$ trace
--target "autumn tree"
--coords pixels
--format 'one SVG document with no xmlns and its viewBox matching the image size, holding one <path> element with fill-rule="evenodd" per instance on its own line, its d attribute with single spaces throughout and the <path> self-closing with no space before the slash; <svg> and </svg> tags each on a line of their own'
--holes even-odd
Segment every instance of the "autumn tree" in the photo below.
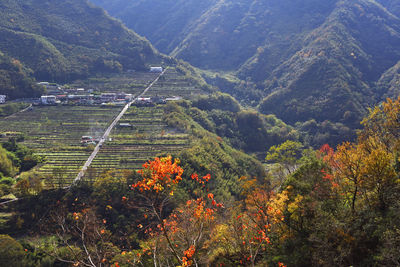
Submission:
<svg viewBox="0 0 400 267">
<path fill-rule="evenodd" d="M 109 266 L 112 259 L 120 250 L 112 244 L 110 240 L 110 232 L 105 228 L 106 220 L 101 220 L 95 212 L 93 208 L 87 207 L 75 212 L 69 212 L 64 206 L 60 206 L 49 213 L 47 220 L 46 229 L 42 230 L 46 233 L 50 230 L 55 236 L 55 238 L 51 238 L 44 242 L 38 242 L 37 249 L 61 262 L 69 264 L 72 266 L 85 266 L 92 267 Z"/>
<path fill-rule="evenodd" d="M 143 253 L 145 253 L 153 255 L 153 265 L 160 266 L 172 264 L 179 264 L 182 266 L 196 266 L 207 261 L 202 258 L 202 252 L 208 245 L 206 241 L 210 239 L 217 211 L 224 206 L 215 200 L 212 193 L 204 191 L 204 194 L 198 194 L 197 198 L 192 200 L 188 200 L 185 205 L 180 205 L 168 215 L 166 209 L 168 202 L 174 195 L 174 190 L 177 185 L 182 179 L 181 177 L 183 170 L 178 166 L 179 160 L 172 161 L 172 157 L 157 158 L 153 161 L 147 162 L 139 172 L 143 178 L 132 185 L 132 187 L 137 190 L 143 200 L 140 204 L 140 208 L 144 210 L 144 216 L 150 223 L 144 226 L 140 223 L 137 228 L 142 229 L 149 237 L 147 241 L 143 246 Z M 211 179 L 210 175 L 200 177 L 196 174 L 192 174 L 192 180 L 199 184 L 204 186 Z"/>
<path fill-rule="evenodd" d="M 341 252 L 337 249 L 335 259 L 339 258 L 339 253 L 343 254 L 343 264 L 351 265 L 365 261 L 366 266 L 373 263 L 371 251 L 375 253 L 386 243 L 396 239 L 397 228 L 392 226 L 389 222 L 399 220 L 398 213 L 400 190 L 398 182 L 399 174 L 400 99 L 394 100 L 389 99 L 370 111 L 369 115 L 362 121 L 364 127 L 359 133 L 357 141 L 353 143 L 346 142 L 338 146 L 335 152 L 324 155 L 324 161 L 327 165 L 324 176 L 331 180 L 333 185 L 332 192 L 338 196 L 335 200 L 336 210 L 332 212 L 330 216 L 343 226 L 335 230 L 337 235 L 341 236 L 343 241 L 338 247 L 342 248 Z M 384 249 L 381 256 L 389 260 L 388 251 L 396 251 L 399 247 L 391 249 Z M 370 253 L 371 257 L 361 258 L 357 255 Z M 365 235 L 366 228 L 374 235 L 370 236 Z M 325 232 L 325 237 L 330 233 Z M 344 249 L 348 251 L 343 253 Z"/>
<path fill-rule="evenodd" d="M 346 142 L 338 146 L 334 156 L 333 161 L 329 162 L 332 169 L 332 175 L 337 178 L 344 196 L 348 198 L 353 214 L 360 199 L 360 205 L 366 205 L 372 208 L 376 208 L 382 211 L 386 211 L 393 199 L 394 194 L 396 194 L 398 186 L 397 179 L 398 179 L 399 153 L 400 149 L 399 145 L 400 117 L 400 98 L 394 101 L 389 99 L 381 105 L 370 111 L 370 113 L 363 121 L 364 129 L 360 132 L 359 137 L 356 143 L 352 143 Z"/>
<path fill-rule="evenodd" d="M 215 235 L 213 241 L 220 244 L 220 247 L 215 254 L 216 262 L 219 262 L 218 257 L 228 257 L 232 256 L 237 258 L 235 262 L 229 261 L 228 264 L 235 264 L 245 266 L 255 266 L 257 262 L 263 262 L 263 257 L 271 244 L 272 236 L 277 236 L 281 233 L 282 222 L 284 219 L 283 212 L 283 208 L 287 199 L 287 190 L 280 193 L 276 193 L 270 190 L 267 186 L 258 184 L 255 179 L 249 179 L 242 177 L 241 179 L 245 200 L 243 204 L 239 203 L 236 207 L 232 207 L 230 211 L 231 215 L 231 219 L 227 222 L 219 225 Z M 221 264 L 226 263 L 222 260 Z"/>
</svg>

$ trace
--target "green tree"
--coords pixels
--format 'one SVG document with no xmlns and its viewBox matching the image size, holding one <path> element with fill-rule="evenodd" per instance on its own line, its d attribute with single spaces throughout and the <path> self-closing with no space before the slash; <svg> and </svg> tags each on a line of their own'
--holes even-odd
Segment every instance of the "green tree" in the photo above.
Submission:
<svg viewBox="0 0 400 267">
<path fill-rule="evenodd" d="M 11 237 L 7 235 L 0 235 L 0 265 L 3 266 L 23 266 L 22 259 L 25 257 L 23 248 L 21 244 Z"/>
<path fill-rule="evenodd" d="M 299 158 L 300 158 L 303 146 L 300 142 L 288 140 L 283 143 L 277 146 L 273 146 L 268 150 L 267 155 L 265 159 L 267 161 L 274 162 L 280 164 L 290 175 L 294 171 Z"/>
<path fill-rule="evenodd" d="M 9 157 L 7 152 L 1 145 L 0 147 L 0 173 L 1 173 L 6 176 L 13 176 L 17 173 L 17 169 L 13 164 L 13 163 Z"/>
</svg>

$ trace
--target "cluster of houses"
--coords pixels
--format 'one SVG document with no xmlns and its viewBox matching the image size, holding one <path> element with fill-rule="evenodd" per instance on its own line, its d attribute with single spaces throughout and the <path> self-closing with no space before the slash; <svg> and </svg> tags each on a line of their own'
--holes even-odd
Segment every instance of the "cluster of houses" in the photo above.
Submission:
<svg viewBox="0 0 400 267">
<path fill-rule="evenodd" d="M 152 106 L 158 104 L 164 104 L 170 101 L 174 101 L 182 99 L 181 97 L 172 97 L 164 98 L 156 96 L 154 97 L 138 97 L 134 99 L 134 95 L 121 92 L 113 92 L 95 93 L 94 89 L 74 88 L 75 89 L 68 88 L 64 88 L 56 84 L 51 84 L 47 82 L 42 82 L 38 84 L 45 86 L 47 90 L 47 95 L 43 95 L 37 100 L 32 103 L 35 105 L 51 105 L 62 104 L 85 105 L 106 105 L 110 104 L 117 105 L 124 105 L 127 103 L 132 102 L 136 106 Z M 163 71 L 162 68 L 157 71 Z"/>
<path fill-rule="evenodd" d="M 43 82 L 37 83 L 47 88 L 47 94 L 40 97 L 41 98 L 37 100 L 32 104 L 39 105 L 73 104 L 78 105 L 104 105 L 106 104 L 123 105 L 130 102 L 137 106 L 151 106 L 157 104 L 164 104 L 169 101 L 181 100 L 181 97 L 172 97 L 168 98 L 154 97 L 151 98 L 147 97 L 138 97 L 134 99 L 132 94 L 108 92 L 106 93 L 97 93 L 94 89 L 74 88 L 75 89 L 65 88 L 55 83 Z M 150 72 L 155 73 L 163 73 L 163 67 L 150 67 Z M 0 104 L 1 102 L 1 95 L 0 97 Z"/>
<path fill-rule="evenodd" d="M 92 145 L 96 145 L 99 141 L 99 140 L 91 136 L 82 136 L 81 139 L 81 145 L 85 146 Z"/>
<path fill-rule="evenodd" d="M 45 105 L 64 104 L 90 105 L 94 105 L 107 104 L 111 103 L 117 105 L 123 105 L 128 102 L 132 101 L 133 97 L 132 94 L 120 93 L 104 93 L 100 94 L 67 94 L 49 95 L 45 95 L 41 96 L 40 100 L 37 104 Z"/>
<path fill-rule="evenodd" d="M 45 86 L 47 90 L 47 95 L 41 96 L 39 100 L 33 104 L 42 105 L 69 104 L 84 105 L 93 105 L 108 104 L 110 103 L 118 105 L 118 104 L 122 105 L 133 100 L 133 95 L 122 92 L 120 93 L 106 93 L 94 94 L 94 90 L 92 89 L 85 90 L 84 88 L 77 88 L 71 89 L 67 88 L 63 88 L 60 86 L 55 84 L 51 84 L 47 82 L 42 82 L 38 84 Z"/>
</svg>

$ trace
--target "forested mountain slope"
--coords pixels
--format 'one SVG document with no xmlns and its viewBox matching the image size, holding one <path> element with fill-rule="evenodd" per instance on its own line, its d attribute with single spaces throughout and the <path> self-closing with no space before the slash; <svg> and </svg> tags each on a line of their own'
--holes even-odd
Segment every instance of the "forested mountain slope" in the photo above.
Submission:
<svg viewBox="0 0 400 267">
<path fill-rule="evenodd" d="M 40 96 L 45 89 L 35 84 L 33 80 L 29 77 L 31 73 L 27 72 L 27 71 L 18 60 L 8 58 L 7 56 L 0 52 L 0 95 L 7 95 L 7 100 L 11 99 L 22 98 L 28 96 L 35 97 Z"/>
<path fill-rule="evenodd" d="M 290 39 L 291 43 L 283 46 L 296 46 L 292 44 L 297 35 L 302 35 L 323 23 L 324 19 L 334 7 L 335 0 L 320 1 L 314 0 L 291 1 L 287 0 L 281 1 L 216 0 L 200 1 L 185 1 L 181 0 L 177 1 L 152 0 L 148 1 L 136 0 L 132 1 L 122 0 L 116 1 L 92 0 L 92 2 L 104 7 L 110 14 L 119 18 L 129 27 L 150 39 L 156 47 L 165 52 L 171 52 L 175 56 L 183 59 L 198 67 L 204 68 L 234 70 L 256 53 L 258 47 L 267 43 L 273 44 L 277 49 L 282 50 L 281 45 Z M 163 44 L 168 41 L 167 47 Z M 178 37 L 180 43 L 176 42 Z"/>
<path fill-rule="evenodd" d="M 384 72 L 396 64 L 400 58 L 400 20 L 371 2 L 364 1 L 341 2 L 322 26 L 315 30 L 304 39 L 304 46 L 289 59 L 273 71 L 271 76 L 263 82 L 268 95 L 261 104 L 261 111 L 268 113 L 273 112 L 285 120 L 290 122 L 303 121 L 314 118 L 320 121 L 326 119 L 343 122 L 347 124 L 358 121 L 364 111 L 365 107 L 379 101 L 380 94 L 376 93 L 374 88 L 376 83 Z M 255 64 L 250 71 L 264 68 L 264 64 Z"/>
<path fill-rule="evenodd" d="M 273 113 L 287 122 L 293 123 L 315 120 L 319 123 L 327 120 L 353 127 L 359 126 L 359 121 L 368 107 L 382 100 L 385 96 L 397 94 L 396 83 L 393 76 L 397 69 L 396 65 L 400 59 L 400 21 L 399 17 L 400 5 L 398 1 L 390 0 L 331 0 L 321 1 L 317 0 L 251 1 L 208 1 L 200 8 L 195 8 L 196 3 L 191 1 L 179 1 L 172 3 L 160 0 L 142 1 L 137 0 L 129 1 L 125 0 L 113 1 L 91 0 L 107 9 L 135 30 L 143 23 L 149 24 L 141 33 L 151 39 L 156 45 L 172 55 L 183 59 L 200 68 L 233 73 L 241 82 L 237 82 L 216 80 L 223 90 L 259 106 L 261 111 L 268 114 Z M 187 10 L 190 4 L 196 11 L 187 13 L 184 19 L 178 15 Z M 165 12 L 160 17 L 161 4 Z M 172 8 L 175 6 L 185 6 L 185 9 Z M 145 9 L 144 1 L 150 8 Z M 163 27 L 167 21 L 169 27 Z M 140 19 L 146 17 L 145 23 Z"/>
<path fill-rule="evenodd" d="M 120 0 L 93 0 L 92 2 L 103 7 L 112 15 L 120 19 L 129 27 L 139 34 L 145 36 L 163 53 L 169 53 L 185 39 L 186 35 L 190 33 L 197 25 L 197 21 L 207 10 L 220 1 L 218 0 L 204 0 L 200 1 L 194 0 L 136 0 L 132 1 Z"/>
<path fill-rule="evenodd" d="M 65 82 L 80 77 L 85 77 L 91 74 L 110 72 L 117 72 L 123 69 L 135 69 L 140 70 L 145 68 L 147 63 L 161 60 L 150 44 L 144 39 L 125 27 L 121 23 L 107 15 L 102 9 L 95 7 L 84 0 L 67 1 L 61 0 L 46 1 L 36 0 L 1 0 L 0 5 L 0 50 L 8 56 L 18 60 L 27 67 L 33 71 L 34 77 L 40 80 L 48 80 Z"/>
</svg>

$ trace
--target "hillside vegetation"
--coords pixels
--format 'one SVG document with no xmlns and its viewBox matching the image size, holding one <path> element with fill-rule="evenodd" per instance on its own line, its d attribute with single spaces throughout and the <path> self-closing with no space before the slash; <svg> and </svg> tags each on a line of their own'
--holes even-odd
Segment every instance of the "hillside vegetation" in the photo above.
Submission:
<svg viewBox="0 0 400 267">
<path fill-rule="evenodd" d="M 258 162 L 231 148 L 222 140 L 208 133 L 181 110 L 186 102 L 167 104 L 166 112 L 167 119 L 179 123 L 198 138 L 199 144 L 181 153 L 178 158 L 169 156 L 155 158 L 149 161 L 137 172 L 126 170 L 111 170 L 98 175 L 93 183 L 82 182 L 68 190 L 36 191 L 38 194 L 25 194 L 25 198 L 8 207 L 8 219 L 0 222 L 0 229 L 10 235 L 0 235 L 0 259 L 6 264 L 30 266 L 47 266 L 62 265 L 66 262 L 90 266 L 197 266 L 397 266 L 399 261 L 399 176 L 399 133 L 400 99 L 389 100 L 374 108 L 364 120 L 356 142 L 345 142 L 334 149 L 325 144 L 320 150 L 302 150 L 301 142 L 287 141 L 268 150 L 266 160 L 276 162 L 267 177 Z M 22 182 L 33 179 L 24 178 L 10 189 L 32 189 L 36 185 L 20 186 Z M 7 152 L 0 148 L 0 158 Z"/>
<path fill-rule="evenodd" d="M 19 60 L 9 58 L 0 52 L 0 95 L 7 95 L 7 100 L 11 99 L 22 98 L 28 96 L 35 97 L 39 96 L 44 92 L 44 88 L 39 86 L 35 84 L 32 78 L 30 77 L 31 73 L 27 70 L 23 66 Z"/>
<path fill-rule="evenodd" d="M 94 74 L 102 73 L 119 72 L 124 69 L 144 70 L 150 62 L 160 62 L 160 58 L 148 42 L 107 15 L 102 9 L 95 7 L 84 0 L 72 1 L 45 1 L 33 0 L 23 1 L 6 0 L 0 2 L 0 50 L 9 57 L 16 59 L 32 71 L 33 76 L 39 80 L 46 80 L 64 82 Z"/>
</svg>

